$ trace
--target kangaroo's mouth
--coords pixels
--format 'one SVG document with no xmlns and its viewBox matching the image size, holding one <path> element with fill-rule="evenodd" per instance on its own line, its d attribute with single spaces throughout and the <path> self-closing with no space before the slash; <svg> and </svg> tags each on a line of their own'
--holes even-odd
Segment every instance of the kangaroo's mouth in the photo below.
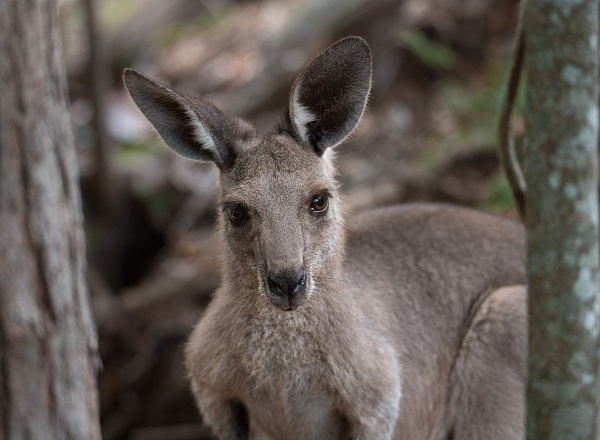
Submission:
<svg viewBox="0 0 600 440">
<path fill-rule="evenodd" d="M 300 294 L 292 297 L 286 296 L 281 296 L 273 293 L 269 291 L 266 296 L 273 305 L 281 310 L 286 311 L 293 311 L 297 309 L 302 306 L 306 297 L 305 293 Z"/>
</svg>

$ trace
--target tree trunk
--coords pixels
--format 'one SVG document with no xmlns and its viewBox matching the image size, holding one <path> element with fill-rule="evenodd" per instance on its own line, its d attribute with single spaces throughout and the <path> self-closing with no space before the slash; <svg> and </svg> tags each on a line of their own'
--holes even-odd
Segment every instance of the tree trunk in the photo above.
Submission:
<svg viewBox="0 0 600 440">
<path fill-rule="evenodd" d="M 85 276 L 85 253 L 76 157 L 66 102 L 66 84 L 57 25 L 56 0 L 3 0 L 0 4 L 0 338 L 0 436 L 3 440 L 24 439 L 100 439 L 96 385 L 97 342 Z"/>
<path fill-rule="evenodd" d="M 525 21 L 527 53 L 527 104 L 526 123 L 528 140 L 526 169 L 527 191 L 525 204 L 528 232 L 528 261 L 530 336 L 527 439 L 552 439 L 596 440 L 600 393 L 598 373 L 599 363 L 600 299 L 598 233 L 598 157 L 597 150 L 598 128 L 598 60 L 597 56 L 598 0 L 528 0 Z"/>
</svg>

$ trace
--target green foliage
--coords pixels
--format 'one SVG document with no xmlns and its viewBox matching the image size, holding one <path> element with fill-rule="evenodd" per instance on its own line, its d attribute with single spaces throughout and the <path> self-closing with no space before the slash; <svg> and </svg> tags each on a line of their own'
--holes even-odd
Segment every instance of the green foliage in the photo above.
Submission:
<svg viewBox="0 0 600 440">
<path fill-rule="evenodd" d="M 506 81 L 509 65 L 508 61 L 504 60 L 500 62 L 491 63 L 483 75 L 484 81 L 483 85 L 473 87 L 463 81 L 450 78 L 443 82 L 444 101 L 451 113 L 455 116 L 461 119 L 474 117 L 480 120 L 484 118 L 486 123 L 495 124 L 500 96 Z M 525 110 L 525 91 L 523 86 L 521 86 L 518 93 L 515 105 L 515 115 L 522 116 Z"/>
<path fill-rule="evenodd" d="M 500 213 L 505 213 L 514 209 L 515 205 L 511 189 L 505 177 L 501 174 L 490 182 L 488 192 L 488 196 L 482 201 L 481 208 L 488 211 L 492 211 Z"/>
<path fill-rule="evenodd" d="M 219 7 L 211 8 L 205 13 L 192 17 L 188 20 L 174 22 L 170 25 L 166 26 L 157 33 L 153 42 L 159 46 L 169 46 L 174 44 L 186 36 L 197 34 L 199 29 L 205 30 L 217 27 L 225 23 L 227 18 L 232 11 L 228 6 L 220 6 Z"/>
<path fill-rule="evenodd" d="M 114 157 L 117 165 L 126 169 L 136 165 L 143 164 L 162 151 L 158 140 L 154 141 L 138 142 L 126 142 L 119 145 L 119 148 L 116 149 Z"/>
<path fill-rule="evenodd" d="M 453 76 L 444 77 L 441 81 L 439 98 L 440 102 L 439 121 L 434 128 L 434 133 L 430 138 L 421 155 L 421 164 L 425 169 L 434 170 L 445 165 L 455 155 L 462 152 L 475 149 L 496 149 L 496 122 L 498 101 L 503 83 L 507 63 L 494 63 L 481 75 L 483 80 L 475 83 L 466 79 L 460 79 Z"/>
<path fill-rule="evenodd" d="M 456 154 L 472 151 L 489 150 L 497 151 L 497 123 L 499 99 L 506 80 L 509 64 L 507 59 L 491 64 L 475 81 L 471 78 L 461 79 L 454 76 L 446 76 L 440 82 L 440 109 L 439 116 L 441 120 L 420 156 L 420 165 L 426 170 L 435 174 L 440 169 L 447 165 Z M 481 207 L 488 210 L 504 213 L 514 209 L 514 203 L 511 191 L 502 173 L 489 182 L 488 194 L 481 203 Z M 525 89 L 521 86 L 515 105 L 515 120 L 522 119 L 525 109 Z"/>
<path fill-rule="evenodd" d="M 140 7 L 139 2 L 118 0 L 105 0 L 98 9 L 100 16 L 100 21 L 102 24 L 103 28 L 110 32 L 119 29 L 133 17 L 140 14 Z"/>
<path fill-rule="evenodd" d="M 401 40 L 408 50 L 410 50 L 416 57 L 433 70 L 447 70 L 453 68 L 456 62 L 456 56 L 450 47 L 445 43 L 441 41 L 432 40 L 419 30 L 413 29 L 408 29 L 401 32 L 400 36 Z"/>
</svg>

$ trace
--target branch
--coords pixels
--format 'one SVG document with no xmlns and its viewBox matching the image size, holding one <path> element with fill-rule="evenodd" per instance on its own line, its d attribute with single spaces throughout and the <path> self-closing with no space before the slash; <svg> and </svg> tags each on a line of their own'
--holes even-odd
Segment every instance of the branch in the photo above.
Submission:
<svg viewBox="0 0 600 440">
<path fill-rule="evenodd" d="M 518 211 L 523 219 L 525 210 L 525 204 L 526 182 L 517 157 L 514 139 L 511 132 L 511 123 L 514 106 L 518 91 L 523 69 L 523 64 L 525 53 L 525 32 L 521 23 L 517 30 L 518 34 L 513 57 L 513 61 L 507 86 L 503 91 L 501 99 L 501 106 L 498 127 L 499 151 L 500 160 L 513 194 Z"/>
</svg>

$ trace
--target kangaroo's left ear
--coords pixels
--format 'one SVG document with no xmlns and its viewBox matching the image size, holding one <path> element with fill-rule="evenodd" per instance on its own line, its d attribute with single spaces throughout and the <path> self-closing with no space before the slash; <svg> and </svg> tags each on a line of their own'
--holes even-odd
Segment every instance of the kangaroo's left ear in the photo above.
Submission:
<svg viewBox="0 0 600 440">
<path fill-rule="evenodd" d="M 292 87 L 289 103 L 289 119 L 293 133 L 301 142 L 310 145 L 320 156 L 329 147 L 334 147 L 347 138 L 357 125 L 365 108 L 371 84 L 371 55 L 369 47 L 365 40 L 359 37 L 347 37 L 335 43 L 318 55 L 303 68 Z"/>
<path fill-rule="evenodd" d="M 134 101 L 169 147 L 182 156 L 198 161 L 213 161 L 221 170 L 230 168 L 247 141 L 256 134 L 253 126 L 238 118 L 225 114 L 208 102 L 201 99 L 183 96 L 160 83 L 132 69 L 125 69 L 123 77 L 126 87 Z"/>
</svg>

